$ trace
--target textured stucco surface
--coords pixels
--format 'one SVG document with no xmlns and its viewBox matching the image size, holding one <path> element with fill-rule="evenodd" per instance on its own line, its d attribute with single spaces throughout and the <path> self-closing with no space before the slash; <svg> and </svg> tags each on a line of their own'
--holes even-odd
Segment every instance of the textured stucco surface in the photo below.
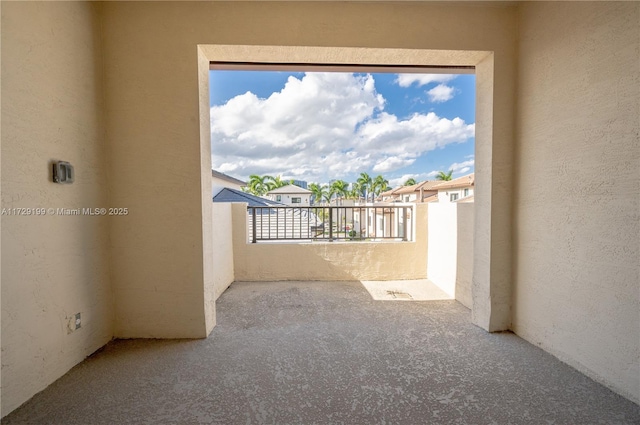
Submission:
<svg viewBox="0 0 640 425">
<path fill-rule="evenodd" d="M 474 252 L 473 248 L 474 222 L 474 203 L 428 203 L 428 260 L 427 275 L 430 280 L 446 293 L 460 302 L 468 308 L 472 308 L 472 279 Z"/>
<path fill-rule="evenodd" d="M 208 45 L 224 45 L 240 59 L 256 53 L 255 45 L 265 45 L 262 58 L 287 57 L 294 45 L 302 58 L 307 46 L 393 48 L 389 51 L 359 49 L 348 62 L 371 61 L 410 63 L 423 52 L 440 52 L 440 60 L 452 63 L 470 61 L 469 51 L 477 62 L 476 173 L 472 321 L 488 330 L 510 327 L 513 286 L 513 328 L 534 343 L 632 399 L 639 401 L 639 241 L 638 52 L 640 40 L 638 3 L 522 4 L 428 4 L 185 2 L 29 3 L 2 2 L 2 204 L 28 207 L 32 202 L 83 203 L 129 208 L 130 215 L 109 220 L 78 217 L 32 219 L 27 222 L 15 217 L 2 217 L 2 415 L 61 374 L 112 336 L 163 337 L 204 337 L 214 324 L 215 282 L 229 271 L 213 267 L 216 250 L 212 217 L 207 92 Z M 69 159 L 76 165 L 78 182 L 67 188 L 47 183 L 49 159 Z M 66 335 L 66 315 L 83 312 L 83 329 Z M 307 58 L 331 60 L 349 58 L 339 49 L 326 49 L 322 55 L 307 50 Z M 115 309 L 109 291 L 109 273 L 113 284 Z M 515 110 L 518 128 L 514 136 Z"/>
<path fill-rule="evenodd" d="M 431 249 L 428 252 L 428 260 L 427 277 L 450 296 L 456 298 L 457 230 L 457 204 L 449 203 L 443 204 L 439 203 L 427 203 L 428 213 L 428 245 Z"/>
<path fill-rule="evenodd" d="M 509 154 L 513 125 L 511 117 L 515 59 L 515 9 L 511 7 L 467 7 L 463 5 L 333 3 L 325 2 L 274 3 L 224 2 L 108 2 L 103 5 L 103 30 L 108 121 L 108 137 L 113 175 L 111 194 L 113 202 L 131 207 L 136 212 L 112 224 L 112 235 L 116 315 L 116 336 L 203 336 L 207 330 L 201 325 L 206 315 L 193 305 L 203 306 L 202 287 L 212 283 L 214 272 L 203 263 L 215 247 L 204 230 L 208 219 L 201 176 L 208 160 L 203 140 L 209 133 L 205 118 L 206 100 L 201 96 L 198 104 L 198 88 L 203 87 L 204 59 L 216 60 L 204 49 L 208 45 L 272 45 L 284 58 L 291 58 L 285 46 L 347 46 L 367 48 L 394 48 L 395 56 L 387 57 L 381 52 L 359 52 L 366 57 L 377 56 L 381 63 L 403 60 L 411 62 L 412 52 L 402 49 L 439 49 L 442 60 L 459 61 L 469 53 L 459 51 L 492 52 L 490 72 L 484 74 L 489 80 L 498 75 L 496 92 L 504 95 L 485 123 L 489 130 L 476 139 L 504 146 L 496 162 L 508 168 L 492 168 L 491 156 L 484 155 L 486 173 L 491 171 L 492 179 L 485 179 L 485 190 L 492 191 L 500 185 L 508 205 L 511 160 Z M 495 229 L 485 224 L 486 239 L 490 247 L 497 241 L 509 240 L 509 227 L 506 219 L 505 225 Z M 487 203 L 479 209 L 485 223 L 489 223 L 494 206 Z M 335 52 L 321 57 L 307 51 L 307 61 L 316 62 L 335 58 Z M 485 272 L 480 285 L 489 285 L 490 272 Z M 491 263 L 478 261 L 478 268 L 491 268 Z M 352 63 L 359 63 L 357 55 L 345 58 Z M 246 50 L 240 46 L 236 48 L 239 59 Z M 509 276 L 508 265 L 497 269 Z M 490 298 L 485 308 L 493 309 Z"/>
<path fill-rule="evenodd" d="M 2 2 L 2 208 L 91 208 L 108 207 L 103 124 L 101 51 L 98 32 L 99 22 L 94 5 L 87 3 L 34 3 Z M 88 355 L 110 340 L 113 334 L 113 307 L 109 276 L 108 217 L 58 216 L 49 213 L 43 216 L 2 215 L 2 414 L 6 414 L 55 380 Z M 75 183 L 68 185 L 51 183 L 51 160 L 69 160 L 75 167 Z M 68 323 L 76 313 L 81 313 L 81 328 L 69 334 Z"/>
<path fill-rule="evenodd" d="M 216 244 L 216 248 L 213 252 L 213 267 L 215 271 L 213 290 L 212 294 L 208 296 L 209 302 L 216 300 L 229 286 L 235 280 L 234 269 L 233 240 L 232 215 L 232 204 L 228 203 L 213 203 L 213 212 L 212 216 L 214 239 Z"/>
<path fill-rule="evenodd" d="M 426 230 L 427 211 L 426 204 L 417 204 L 415 242 L 335 242 L 305 243 L 259 243 L 253 244 L 247 242 L 247 220 L 246 203 L 233 203 L 233 252 L 236 280 L 243 281 L 312 280 L 386 280 L 423 279 L 427 277 L 427 239 Z"/>
<path fill-rule="evenodd" d="M 309 282 L 235 283 L 218 300 L 218 324 L 208 339 L 192 341 L 126 340 L 113 342 L 2 421 L 4 425 L 31 423 L 52 424 L 305 424 L 637 424 L 640 420 L 640 407 L 618 395 L 511 333 L 489 333 L 470 323 L 470 311 L 454 301 L 409 302 L 375 301 L 358 282 Z"/>
<path fill-rule="evenodd" d="M 459 203 L 457 206 L 457 250 L 455 295 L 455 299 L 468 308 L 472 309 L 472 283 L 473 271 L 474 249 L 474 203 Z"/>
<path fill-rule="evenodd" d="M 640 94 L 640 2 L 600 3 L 561 3 L 525 3 L 520 10 L 519 86 L 515 216 L 517 228 L 514 247 L 516 258 L 513 328 L 516 333 L 634 400 L 640 402 Z"/>
</svg>

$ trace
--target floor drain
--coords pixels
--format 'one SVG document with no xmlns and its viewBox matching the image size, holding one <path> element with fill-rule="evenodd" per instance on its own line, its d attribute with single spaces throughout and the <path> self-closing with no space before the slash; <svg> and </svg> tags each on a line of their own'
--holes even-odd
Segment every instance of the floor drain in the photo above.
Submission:
<svg viewBox="0 0 640 425">
<path fill-rule="evenodd" d="M 395 299 L 412 299 L 412 297 L 410 294 L 403 292 L 397 291 L 387 290 L 387 294 L 391 296 Z"/>
</svg>

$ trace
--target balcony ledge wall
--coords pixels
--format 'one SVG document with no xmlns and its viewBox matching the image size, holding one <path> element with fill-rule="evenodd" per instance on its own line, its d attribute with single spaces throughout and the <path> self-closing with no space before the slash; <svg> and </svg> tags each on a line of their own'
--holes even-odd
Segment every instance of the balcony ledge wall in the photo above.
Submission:
<svg viewBox="0 0 640 425">
<path fill-rule="evenodd" d="M 427 205 L 417 205 L 416 216 L 416 236 L 414 242 L 368 242 L 284 243 L 254 244 L 248 243 L 246 204 L 238 203 L 232 205 L 233 227 L 233 251 L 235 280 L 242 281 L 311 280 L 389 280 L 422 279 L 427 277 Z"/>
</svg>

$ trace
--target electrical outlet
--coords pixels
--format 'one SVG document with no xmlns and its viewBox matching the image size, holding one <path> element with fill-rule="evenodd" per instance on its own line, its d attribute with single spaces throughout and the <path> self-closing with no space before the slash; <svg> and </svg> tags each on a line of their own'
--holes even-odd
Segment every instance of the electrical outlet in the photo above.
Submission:
<svg viewBox="0 0 640 425">
<path fill-rule="evenodd" d="M 78 313 L 66 318 L 67 322 L 67 334 L 71 334 L 72 333 L 76 330 L 81 328 L 81 313 Z"/>
</svg>

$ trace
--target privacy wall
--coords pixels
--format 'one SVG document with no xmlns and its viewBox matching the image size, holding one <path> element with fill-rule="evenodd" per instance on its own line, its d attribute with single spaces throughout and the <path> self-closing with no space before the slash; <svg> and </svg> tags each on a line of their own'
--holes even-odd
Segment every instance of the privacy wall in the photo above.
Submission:
<svg viewBox="0 0 640 425">
<path fill-rule="evenodd" d="M 406 242 L 347 242 L 343 241 L 329 242 L 285 243 L 249 243 L 247 220 L 247 205 L 243 203 L 233 203 L 233 255 L 235 262 L 235 278 L 239 281 L 275 281 L 298 280 L 321 281 L 334 280 L 338 281 L 369 280 L 375 281 L 413 279 L 425 279 L 427 275 L 427 204 L 417 204 L 415 210 L 415 240 Z"/>
<path fill-rule="evenodd" d="M 519 83 L 515 218 L 516 222 L 515 246 L 516 258 L 513 328 L 516 333 L 635 401 L 640 402 L 640 175 L 639 110 L 640 88 L 640 2 L 600 3 L 533 3 L 520 5 Z"/>
</svg>

